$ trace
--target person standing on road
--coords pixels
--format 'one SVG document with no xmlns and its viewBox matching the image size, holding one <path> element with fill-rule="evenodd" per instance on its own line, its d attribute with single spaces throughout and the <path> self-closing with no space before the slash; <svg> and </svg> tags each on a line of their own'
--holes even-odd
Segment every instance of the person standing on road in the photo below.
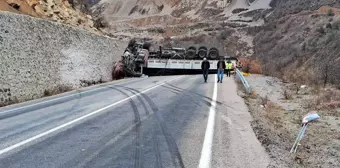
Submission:
<svg viewBox="0 0 340 168">
<path fill-rule="evenodd" d="M 217 64 L 218 79 L 218 82 L 222 83 L 224 72 L 225 68 L 226 70 L 226 65 L 224 60 L 223 57 L 221 57 Z"/>
<path fill-rule="evenodd" d="M 207 82 L 209 72 L 210 66 L 210 65 L 209 61 L 205 58 L 204 58 L 201 65 L 201 70 L 202 68 L 203 72 L 204 81 Z"/>
<path fill-rule="evenodd" d="M 232 66 L 233 66 L 231 62 L 229 60 L 226 65 L 226 70 L 227 68 L 226 73 L 227 71 L 227 77 L 230 77 L 231 75 Z"/>
</svg>

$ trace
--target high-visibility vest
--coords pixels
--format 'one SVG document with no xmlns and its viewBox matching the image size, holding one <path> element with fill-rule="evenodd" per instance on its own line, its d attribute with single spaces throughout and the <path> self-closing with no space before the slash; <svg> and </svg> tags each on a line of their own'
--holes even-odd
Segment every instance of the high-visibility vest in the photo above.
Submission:
<svg viewBox="0 0 340 168">
<path fill-rule="evenodd" d="M 232 63 L 227 63 L 226 68 L 228 69 L 232 69 Z"/>
</svg>

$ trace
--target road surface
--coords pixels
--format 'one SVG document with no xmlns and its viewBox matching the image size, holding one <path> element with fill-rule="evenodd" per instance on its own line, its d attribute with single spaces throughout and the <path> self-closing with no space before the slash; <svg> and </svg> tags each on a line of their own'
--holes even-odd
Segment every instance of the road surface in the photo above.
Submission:
<svg viewBox="0 0 340 168">
<path fill-rule="evenodd" d="M 201 74 L 191 76 L 175 76 L 140 78 L 129 79 L 59 95 L 5 108 L 0 108 L 0 168 L 7 168 L 69 168 L 74 167 L 105 168 L 166 168 L 170 167 L 203 168 L 211 167 L 230 168 L 266 168 L 269 162 L 269 158 L 255 136 L 250 125 L 251 117 L 242 99 L 236 94 L 236 85 L 233 78 L 225 78 L 224 83 L 216 83 L 216 75 L 209 75 L 208 83 L 204 83 Z"/>
</svg>

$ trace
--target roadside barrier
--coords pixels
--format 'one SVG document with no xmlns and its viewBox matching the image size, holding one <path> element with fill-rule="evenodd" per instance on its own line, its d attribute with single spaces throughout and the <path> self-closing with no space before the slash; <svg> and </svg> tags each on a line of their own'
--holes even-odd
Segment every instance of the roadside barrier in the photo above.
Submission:
<svg viewBox="0 0 340 168">
<path fill-rule="evenodd" d="M 237 68 L 236 69 L 236 76 L 242 81 L 243 85 L 244 86 L 247 93 L 250 94 L 251 93 L 251 89 L 249 84 L 243 75 L 241 71 Z"/>
<path fill-rule="evenodd" d="M 300 144 L 300 142 L 302 139 L 303 135 L 304 135 L 306 130 L 309 123 L 313 121 L 317 120 L 321 117 L 314 111 L 313 111 L 309 113 L 305 116 L 304 117 L 302 121 L 302 127 L 290 151 L 290 153 L 296 153 L 297 149 Z"/>
</svg>

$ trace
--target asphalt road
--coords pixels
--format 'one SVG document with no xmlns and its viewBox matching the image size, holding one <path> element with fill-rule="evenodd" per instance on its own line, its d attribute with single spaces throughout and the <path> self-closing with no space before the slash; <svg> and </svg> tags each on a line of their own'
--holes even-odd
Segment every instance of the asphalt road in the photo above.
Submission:
<svg viewBox="0 0 340 168">
<path fill-rule="evenodd" d="M 52 168 L 56 167 L 65 168 L 77 167 L 102 168 L 166 168 L 170 167 L 205 168 L 209 167 L 234 168 L 262 168 L 267 167 L 270 160 L 265 151 L 256 138 L 250 126 L 251 118 L 242 98 L 237 95 L 235 82 L 233 78 L 225 78 L 224 83 L 216 83 L 215 75 L 209 75 L 208 83 L 204 83 L 202 75 L 175 76 L 129 79 L 77 91 L 0 109 L 0 168 Z"/>
</svg>

